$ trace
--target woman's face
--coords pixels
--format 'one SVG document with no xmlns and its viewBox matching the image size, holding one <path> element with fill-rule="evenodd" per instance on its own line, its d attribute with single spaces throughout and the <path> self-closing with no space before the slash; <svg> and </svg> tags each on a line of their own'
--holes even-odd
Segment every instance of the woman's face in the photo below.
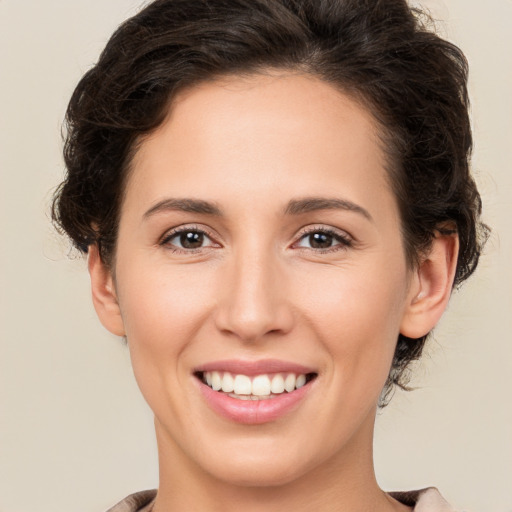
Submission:
<svg viewBox="0 0 512 512">
<path fill-rule="evenodd" d="M 411 294 L 396 202 L 388 181 L 373 119 L 361 106 L 327 84 L 312 77 L 285 73 L 245 78 L 227 78 L 182 92 L 176 99 L 166 121 L 142 143 L 133 163 L 122 208 L 115 265 L 115 290 L 138 384 L 155 415 L 160 454 L 225 481 L 254 485 L 275 485 L 296 479 L 315 469 L 367 463 L 371 456 L 371 441 L 376 404 L 390 368 L 395 345 Z"/>
</svg>

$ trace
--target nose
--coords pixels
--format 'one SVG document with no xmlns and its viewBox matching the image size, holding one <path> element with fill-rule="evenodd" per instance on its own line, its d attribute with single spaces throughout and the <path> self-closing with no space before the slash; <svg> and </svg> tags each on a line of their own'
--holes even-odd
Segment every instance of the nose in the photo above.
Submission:
<svg viewBox="0 0 512 512">
<path fill-rule="evenodd" d="M 245 342 L 253 342 L 261 340 L 269 334 L 280 335 L 288 333 L 293 327 L 294 317 L 288 292 L 285 273 L 276 258 L 268 251 L 254 251 L 250 254 L 245 253 L 234 256 L 223 276 L 222 289 L 216 313 L 216 326 L 221 331 L 235 336 Z"/>
</svg>

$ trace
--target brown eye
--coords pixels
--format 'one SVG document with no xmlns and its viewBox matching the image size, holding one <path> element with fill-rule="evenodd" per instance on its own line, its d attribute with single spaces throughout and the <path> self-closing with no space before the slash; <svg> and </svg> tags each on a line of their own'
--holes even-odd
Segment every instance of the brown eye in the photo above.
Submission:
<svg viewBox="0 0 512 512">
<path fill-rule="evenodd" d="M 315 232 L 308 235 L 310 247 L 315 248 L 321 249 L 325 249 L 331 247 L 333 242 L 333 237 L 331 234 L 319 232 Z"/>
<path fill-rule="evenodd" d="M 313 250 L 317 250 L 321 251 L 343 249 L 352 246 L 352 241 L 347 235 L 329 230 L 330 229 L 317 229 L 304 234 L 303 234 L 296 245 L 298 247 Z"/>
<path fill-rule="evenodd" d="M 215 244 L 207 234 L 201 230 L 195 229 L 182 229 L 184 230 L 174 231 L 162 240 L 161 245 L 167 246 L 169 248 L 176 251 L 190 251 L 204 248 L 214 246 Z"/>
<path fill-rule="evenodd" d="M 189 232 L 184 232 L 179 235 L 179 238 L 181 246 L 186 249 L 194 249 L 198 248 L 202 246 L 204 241 L 204 233 L 193 231 L 187 231 Z"/>
</svg>

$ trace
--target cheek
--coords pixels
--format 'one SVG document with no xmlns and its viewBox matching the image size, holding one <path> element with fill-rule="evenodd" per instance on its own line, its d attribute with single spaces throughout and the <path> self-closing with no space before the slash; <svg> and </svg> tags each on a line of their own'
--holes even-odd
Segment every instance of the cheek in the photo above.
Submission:
<svg viewBox="0 0 512 512">
<path fill-rule="evenodd" d="M 212 306 L 212 299 L 215 295 L 216 285 L 214 273 L 193 271 L 184 265 L 154 265 L 147 270 L 140 271 L 136 262 L 132 260 L 129 264 L 119 265 L 118 271 L 119 281 L 122 285 L 119 291 L 120 305 L 134 369 L 137 377 L 142 373 L 162 374 L 162 378 L 169 379 L 168 370 L 188 348 L 190 341 L 196 337 L 198 330 L 202 328 Z"/>
<path fill-rule="evenodd" d="M 211 272 L 192 272 L 184 266 L 151 265 L 141 272 L 137 260 L 133 259 L 123 264 L 119 264 L 117 269 L 118 281 L 122 284 L 119 294 L 120 303 L 134 376 L 146 401 L 158 417 L 168 417 L 168 411 L 173 411 L 171 418 L 179 423 L 187 422 L 189 411 L 180 406 L 179 393 L 169 393 L 169 390 L 183 389 L 191 375 L 184 370 L 183 360 L 187 360 L 194 339 L 198 336 L 197 331 L 201 329 L 211 307 L 211 297 L 215 290 L 216 283 Z"/>
<path fill-rule="evenodd" d="M 384 337 L 399 326 L 407 291 L 405 284 L 406 274 L 405 269 L 398 265 L 394 268 L 376 264 L 350 264 L 324 267 L 303 272 L 299 286 L 294 292 L 301 294 L 304 305 L 303 311 L 307 315 L 311 310 L 310 321 L 318 321 L 333 332 L 350 332 L 354 336 L 374 329 L 383 330 Z"/>
<path fill-rule="evenodd" d="M 342 380 L 338 385 L 355 390 L 359 387 L 366 387 L 378 394 L 386 379 L 391 365 L 405 304 L 406 290 L 404 284 L 405 268 L 397 267 L 384 269 L 375 264 L 356 268 L 331 268 L 319 273 L 311 273 L 303 280 L 301 288 L 308 291 L 308 295 L 303 295 L 303 311 L 311 328 L 315 330 L 324 347 L 329 354 L 333 378 Z"/>
</svg>

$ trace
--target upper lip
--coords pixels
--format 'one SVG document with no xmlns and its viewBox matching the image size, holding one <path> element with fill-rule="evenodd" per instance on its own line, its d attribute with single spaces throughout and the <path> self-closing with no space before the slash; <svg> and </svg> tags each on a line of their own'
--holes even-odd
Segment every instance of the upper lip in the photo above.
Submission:
<svg viewBox="0 0 512 512">
<path fill-rule="evenodd" d="M 274 359 L 265 359 L 253 361 L 247 360 L 238 360 L 232 359 L 230 360 L 219 360 L 206 363 L 194 368 L 193 373 L 213 371 L 222 371 L 234 374 L 240 374 L 250 376 L 272 373 L 288 373 L 303 374 L 316 373 L 314 369 L 297 363 Z"/>
</svg>

